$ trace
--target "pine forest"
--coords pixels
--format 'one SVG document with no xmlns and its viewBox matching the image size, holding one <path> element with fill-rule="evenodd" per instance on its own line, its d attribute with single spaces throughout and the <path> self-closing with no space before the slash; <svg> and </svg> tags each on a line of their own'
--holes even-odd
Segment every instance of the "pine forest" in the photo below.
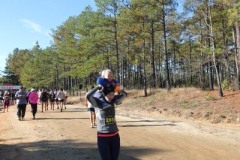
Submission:
<svg viewBox="0 0 240 160">
<path fill-rule="evenodd" d="M 240 0 L 185 0 L 183 4 L 176 0 L 95 0 L 96 8 L 94 9 L 90 6 L 86 7 L 85 10 L 77 15 L 70 17 L 57 27 L 52 29 L 51 35 L 52 39 L 47 48 L 42 48 L 37 41 L 31 49 L 23 49 L 15 48 L 9 55 L 6 61 L 6 67 L 4 71 L 6 75 L 4 80 L 12 84 L 21 84 L 28 88 L 45 86 L 55 88 L 62 86 L 67 90 L 90 89 L 90 86 L 96 85 L 96 79 L 102 70 L 108 68 L 112 70 L 114 74 L 114 78 L 120 82 L 125 87 L 129 89 L 139 89 L 144 91 L 146 97 L 148 89 L 160 88 L 164 88 L 169 91 L 173 88 L 193 86 L 202 89 L 212 90 L 216 88 L 220 97 L 224 96 L 224 89 L 230 89 L 239 90 L 239 83 L 240 43 Z M 181 4 L 182 12 L 178 11 Z"/>
</svg>

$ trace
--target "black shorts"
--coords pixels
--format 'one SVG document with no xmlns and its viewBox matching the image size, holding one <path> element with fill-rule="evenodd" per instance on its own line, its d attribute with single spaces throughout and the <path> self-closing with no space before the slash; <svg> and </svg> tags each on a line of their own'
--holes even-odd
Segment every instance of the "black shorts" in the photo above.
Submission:
<svg viewBox="0 0 240 160">
<path fill-rule="evenodd" d="M 91 112 L 95 112 L 95 109 L 93 108 L 89 108 L 87 109 Z"/>
<path fill-rule="evenodd" d="M 41 98 L 41 101 L 44 102 L 48 102 L 48 99 L 46 98 Z"/>
</svg>

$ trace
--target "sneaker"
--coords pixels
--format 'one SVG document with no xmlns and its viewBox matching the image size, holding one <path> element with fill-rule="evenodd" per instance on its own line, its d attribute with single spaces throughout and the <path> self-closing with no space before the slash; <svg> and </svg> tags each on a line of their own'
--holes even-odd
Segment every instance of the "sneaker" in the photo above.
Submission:
<svg viewBox="0 0 240 160">
<path fill-rule="evenodd" d="M 92 124 L 89 126 L 92 128 L 94 128 L 94 125 Z"/>
<path fill-rule="evenodd" d="M 35 119 L 35 116 L 33 116 L 33 119 Z"/>
<path fill-rule="evenodd" d="M 21 119 L 21 117 L 18 117 L 19 122 Z"/>
</svg>

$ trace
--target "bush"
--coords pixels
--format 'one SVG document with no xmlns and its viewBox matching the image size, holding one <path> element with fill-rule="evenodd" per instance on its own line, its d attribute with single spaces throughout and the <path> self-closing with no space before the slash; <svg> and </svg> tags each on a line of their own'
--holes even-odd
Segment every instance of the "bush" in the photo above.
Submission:
<svg viewBox="0 0 240 160">
<path fill-rule="evenodd" d="M 229 81 L 225 80 L 223 80 L 221 86 L 222 84 L 222 88 L 225 89 L 231 89 L 232 87 L 231 83 Z"/>
</svg>

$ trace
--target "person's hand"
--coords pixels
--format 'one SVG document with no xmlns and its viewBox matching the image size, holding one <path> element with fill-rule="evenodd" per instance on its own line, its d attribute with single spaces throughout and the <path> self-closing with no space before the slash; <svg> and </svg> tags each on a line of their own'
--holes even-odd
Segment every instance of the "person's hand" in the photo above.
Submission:
<svg viewBox="0 0 240 160">
<path fill-rule="evenodd" d="M 102 91 L 104 87 L 100 85 L 98 87 L 99 92 L 100 91 Z"/>
<path fill-rule="evenodd" d="M 116 92 L 120 92 L 121 90 L 120 84 L 119 86 L 118 84 L 115 88 L 115 89 Z"/>
<path fill-rule="evenodd" d="M 125 91 L 123 90 L 119 91 L 125 94 L 126 94 L 126 97 L 128 93 Z"/>
</svg>

